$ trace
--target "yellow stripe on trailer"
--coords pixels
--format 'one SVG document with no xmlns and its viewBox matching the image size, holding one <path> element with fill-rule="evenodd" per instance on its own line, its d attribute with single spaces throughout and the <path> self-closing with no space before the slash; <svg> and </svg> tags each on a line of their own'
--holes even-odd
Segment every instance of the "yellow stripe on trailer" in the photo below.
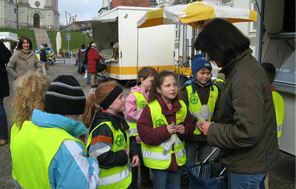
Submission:
<svg viewBox="0 0 296 189">
<path fill-rule="evenodd" d="M 107 72 L 111 74 L 124 75 L 138 74 L 137 73 L 137 68 L 136 66 L 128 67 L 120 67 L 112 66 L 108 66 L 107 68 Z M 170 65 L 166 66 L 150 66 L 152 67 L 158 71 L 167 70 L 175 71 L 175 66 L 173 65 Z M 139 70 L 143 67 L 145 66 L 139 66 L 138 69 Z"/>
</svg>

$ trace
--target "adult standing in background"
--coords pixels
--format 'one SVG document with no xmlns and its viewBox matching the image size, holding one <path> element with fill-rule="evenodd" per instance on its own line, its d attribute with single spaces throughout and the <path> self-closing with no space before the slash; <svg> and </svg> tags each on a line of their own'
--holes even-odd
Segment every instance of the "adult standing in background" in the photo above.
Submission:
<svg viewBox="0 0 296 189">
<path fill-rule="evenodd" d="M 11 53 L 1 41 L 0 42 L 0 88 L 1 86 L 0 95 L 0 146 L 6 144 L 9 137 L 8 138 L 8 133 L 7 116 L 5 111 L 3 102 L 3 98 L 9 96 L 9 85 L 6 68 L 5 64 L 8 62 L 11 56 Z"/>
<path fill-rule="evenodd" d="M 46 71 L 45 67 L 47 62 L 47 55 L 43 45 L 40 45 L 39 50 L 40 48 L 40 59 L 42 66 L 43 75 L 46 75 Z"/>
<path fill-rule="evenodd" d="M 90 50 L 89 50 L 87 55 L 88 59 L 88 72 L 91 73 L 91 89 L 95 89 L 98 86 L 97 77 L 96 63 L 102 58 L 98 53 L 97 49 L 97 45 L 96 43 L 92 43 L 91 46 Z"/>
<path fill-rule="evenodd" d="M 29 37 L 23 36 L 22 36 L 19 41 L 17 48 L 7 65 L 7 72 L 14 78 L 12 79 L 16 79 L 22 76 L 30 70 L 33 71 L 37 71 L 41 74 L 41 65 L 36 55 L 32 49 L 32 43 Z"/>
<path fill-rule="evenodd" d="M 85 45 L 83 44 L 82 43 L 81 47 L 78 52 L 79 69 L 79 74 L 81 74 L 85 71 L 82 70 L 85 70 L 84 64 L 86 53 Z"/>
<path fill-rule="evenodd" d="M 199 122 L 197 126 L 207 137 L 208 144 L 221 148 L 221 162 L 225 165 L 228 170 L 229 189 L 249 189 L 258 188 L 260 183 L 265 177 L 267 173 L 277 164 L 280 157 L 277 139 L 277 127 L 275 113 L 269 80 L 261 66 L 252 55 L 252 51 L 249 47 L 250 43 L 249 39 L 242 34 L 235 26 L 223 19 L 214 19 L 202 30 L 196 40 L 195 45 L 196 50 L 200 50 L 206 53 L 208 60 L 214 61 L 226 76 L 227 81 L 224 86 L 224 90 L 222 94 L 219 113 L 217 123 L 205 122 Z"/>
<path fill-rule="evenodd" d="M 87 73 L 87 84 L 91 84 L 91 73 L 89 73 L 88 66 L 88 53 L 90 49 L 93 42 L 90 42 L 86 50 L 84 62 L 84 66 L 86 67 Z"/>
</svg>

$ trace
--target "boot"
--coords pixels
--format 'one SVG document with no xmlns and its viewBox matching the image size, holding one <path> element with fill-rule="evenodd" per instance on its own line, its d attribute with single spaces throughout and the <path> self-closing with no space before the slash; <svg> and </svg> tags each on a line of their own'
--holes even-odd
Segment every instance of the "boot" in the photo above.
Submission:
<svg viewBox="0 0 296 189">
<path fill-rule="evenodd" d="M 138 166 L 136 167 L 132 167 L 132 187 L 133 189 L 137 189 L 138 188 L 137 185 L 138 179 L 137 181 L 138 175 Z"/>
<path fill-rule="evenodd" d="M 150 179 L 150 174 L 149 170 L 150 172 L 149 168 L 148 168 L 143 164 L 141 164 L 140 167 L 142 182 L 143 185 L 147 187 L 152 186 L 153 186 L 153 183 Z"/>
</svg>

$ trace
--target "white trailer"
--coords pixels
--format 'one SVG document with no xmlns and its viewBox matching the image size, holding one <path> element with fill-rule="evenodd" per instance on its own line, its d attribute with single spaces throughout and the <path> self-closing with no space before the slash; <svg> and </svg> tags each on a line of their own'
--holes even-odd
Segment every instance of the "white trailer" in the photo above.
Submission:
<svg viewBox="0 0 296 189">
<path fill-rule="evenodd" d="M 285 108 L 285 116 L 283 126 L 280 149 L 295 156 L 295 132 L 296 128 L 295 121 L 296 116 L 295 111 L 296 104 L 295 103 L 296 84 L 295 57 L 295 42 L 296 38 L 295 25 L 295 1 L 291 0 L 287 1 L 270 0 L 268 1 L 258 1 L 259 5 L 259 9 L 262 17 L 258 17 L 257 34 L 256 57 L 259 62 L 269 62 L 275 65 L 277 70 L 277 74 L 274 82 L 275 90 L 281 94 L 284 100 Z"/>
<path fill-rule="evenodd" d="M 121 7 L 119 6 L 103 14 L 92 20 L 93 36 L 93 41 L 98 44 L 99 50 L 103 51 L 110 48 L 110 42 L 119 43 L 119 57 L 118 61 L 112 61 L 107 64 L 107 77 L 119 80 L 132 80 L 137 79 L 137 73 L 140 68 L 146 66 L 151 66 L 158 70 L 175 70 L 174 57 L 174 52 L 175 48 L 174 44 L 175 34 L 175 25 L 166 25 L 159 27 L 154 27 L 137 30 L 137 22 L 147 11 L 154 10 L 153 8 L 139 7 Z"/>
</svg>

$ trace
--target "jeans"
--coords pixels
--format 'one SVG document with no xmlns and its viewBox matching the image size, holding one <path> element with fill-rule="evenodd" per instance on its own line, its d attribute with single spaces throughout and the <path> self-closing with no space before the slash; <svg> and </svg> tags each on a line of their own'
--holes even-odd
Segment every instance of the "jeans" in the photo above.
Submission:
<svg viewBox="0 0 296 189">
<path fill-rule="evenodd" d="M 6 139 L 10 138 L 8 136 L 8 129 L 7 118 L 5 108 L 4 110 L 3 98 L 0 98 L 0 139 Z"/>
<path fill-rule="evenodd" d="M 190 163 L 198 161 L 202 161 L 211 153 L 212 149 L 212 147 L 205 141 L 186 141 L 185 144 L 186 155 L 187 159 L 186 163 Z M 189 181 L 186 169 L 184 165 L 182 172 L 182 187 L 183 189 L 187 189 L 189 186 Z"/>
<path fill-rule="evenodd" d="M 228 174 L 228 189 L 259 189 L 259 185 L 262 180 L 265 179 L 267 173 L 251 175 L 252 174 L 241 174 L 229 171 Z"/>
<path fill-rule="evenodd" d="M 43 75 L 45 76 L 46 74 L 46 69 L 45 68 L 46 62 L 41 62 L 42 66 Z"/>
<path fill-rule="evenodd" d="M 178 171 L 176 172 L 168 171 L 164 170 L 160 170 L 152 169 L 152 171 L 154 178 L 154 182 L 153 189 L 180 189 L 181 187 L 181 167 L 178 167 Z"/>
<path fill-rule="evenodd" d="M 88 73 L 88 65 L 86 64 L 84 64 L 85 68 L 85 71 L 87 71 L 87 83 L 91 83 L 91 73 Z"/>
</svg>

